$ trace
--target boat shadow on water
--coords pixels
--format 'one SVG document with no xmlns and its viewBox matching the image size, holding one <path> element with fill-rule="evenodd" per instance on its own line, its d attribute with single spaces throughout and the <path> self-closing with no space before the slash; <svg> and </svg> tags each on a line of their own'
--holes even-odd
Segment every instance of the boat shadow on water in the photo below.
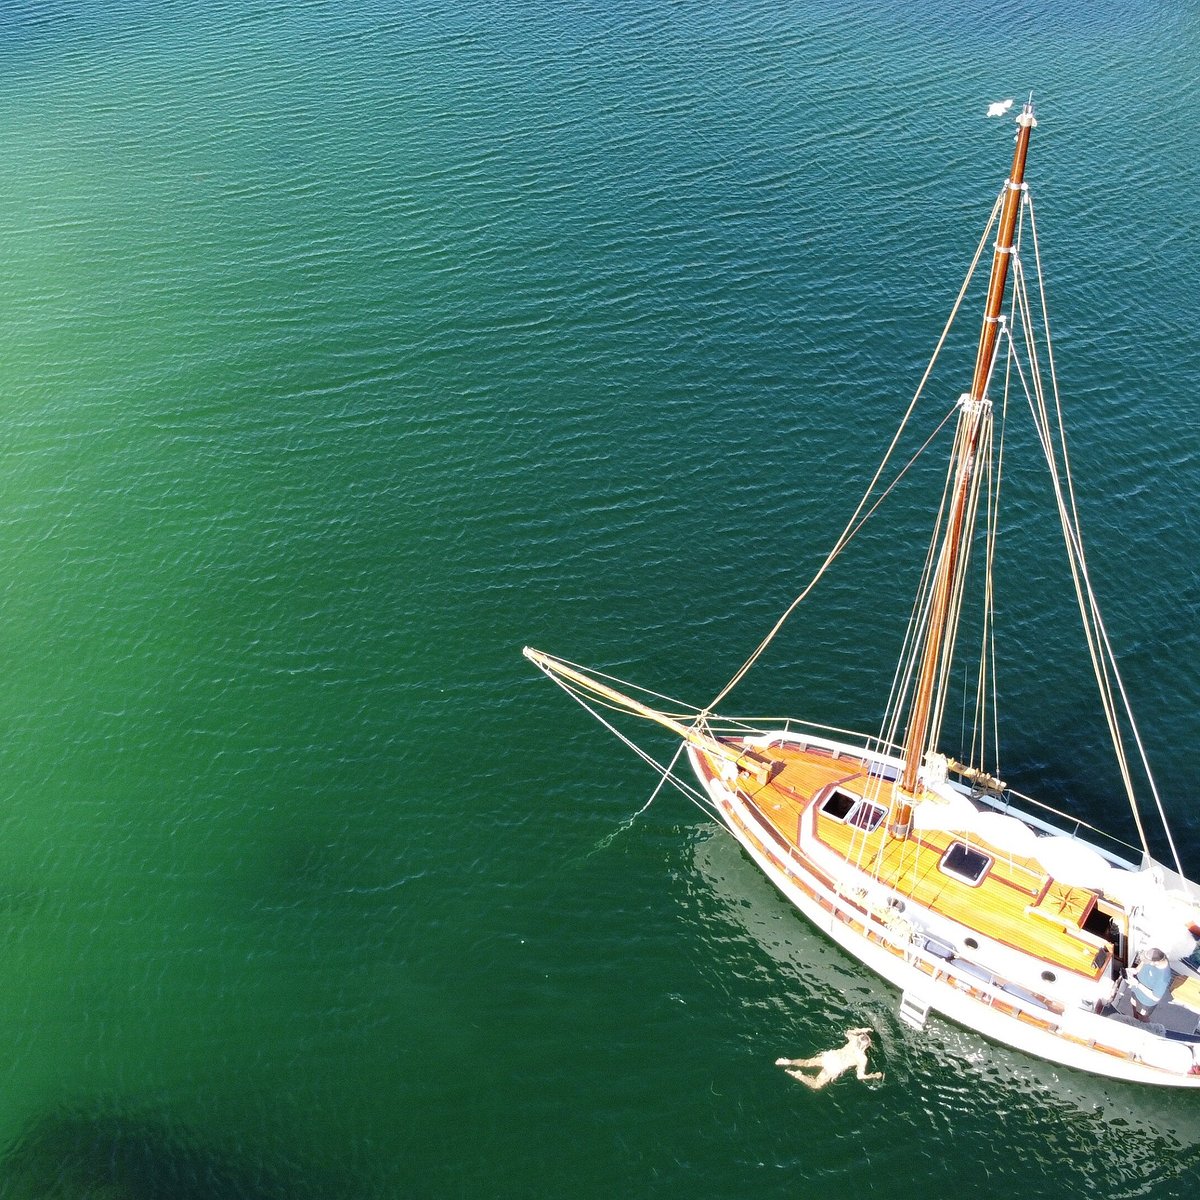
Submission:
<svg viewBox="0 0 1200 1200">
<path fill-rule="evenodd" d="M 1017 1052 L 936 1016 L 919 1033 L 899 1019 L 900 995 L 879 979 L 858 970 L 854 959 L 815 929 L 772 888 L 733 839 L 716 826 L 700 826 L 687 847 L 699 885 L 693 916 L 722 930 L 717 936 L 727 941 L 732 929 L 771 958 L 785 1020 L 762 1050 L 764 1065 L 789 1049 L 832 1044 L 847 1026 L 870 1023 L 877 1035 L 872 1067 L 887 1072 L 883 1090 L 904 1089 L 907 1108 L 934 1123 L 956 1124 L 960 1116 L 972 1125 L 989 1122 L 988 1110 L 1003 1123 L 1006 1142 L 1023 1143 L 1022 1154 L 1053 1154 L 1056 1143 L 1067 1146 L 1076 1165 L 1110 1180 L 1127 1179 L 1130 1183 L 1195 1177 L 1200 1170 L 1200 1105 L 1192 1094 L 1154 1089 L 1091 1075 Z M 972 1113 L 962 1112 L 969 1097 Z"/>
</svg>

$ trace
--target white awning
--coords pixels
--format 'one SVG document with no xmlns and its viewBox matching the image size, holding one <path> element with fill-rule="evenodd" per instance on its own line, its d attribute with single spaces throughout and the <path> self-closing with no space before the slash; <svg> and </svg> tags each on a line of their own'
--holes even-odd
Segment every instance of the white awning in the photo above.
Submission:
<svg viewBox="0 0 1200 1200">
<path fill-rule="evenodd" d="M 1040 837 L 1037 841 L 1036 856 L 1043 866 L 1054 879 L 1066 885 L 1101 890 L 1105 888 L 1114 871 L 1110 864 L 1094 848 L 1079 840 L 1063 836 Z"/>
<path fill-rule="evenodd" d="M 957 797 L 953 799 L 923 800 L 913 809 L 913 827 L 917 829 L 969 833 L 973 828 L 980 814 L 973 804 L 964 797 Z"/>
<path fill-rule="evenodd" d="M 995 812 L 979 812 L 975 820 L 973 829 L 974 835 L 1003 853 L 1016 857 L 1028 858 L 1037 856 L 1037 846 L 1041 840 L 1028 825 L 1014 817 Z"/>
<path fill-rule="evenodd" d="M 1139 871 L 1113 870 L 1106 886 L 1107 893 L 1122 904 L 1125 908 L 1142 907 L 1161 904 L 1165 898 L 1161 872 L 1155 865 Z"/>
</svg>

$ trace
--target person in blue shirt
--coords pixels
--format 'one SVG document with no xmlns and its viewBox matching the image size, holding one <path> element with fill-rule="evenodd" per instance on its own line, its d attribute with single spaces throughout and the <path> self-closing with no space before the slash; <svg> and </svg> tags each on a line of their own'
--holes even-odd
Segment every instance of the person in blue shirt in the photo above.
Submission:
<svg viewBox="0 0 1200 1200">
<path fill-rule="evenodd" d="M 1130 987 L 1130 997 L 1133 1014 L 1138 1020 L 1148 1020 L 1150 1013 L 1165 996 L 1171 980 L 1171 972 L 1166 955 L 1159 948 L 1150 948 L 1142 958 L 1137 966 L 1126 972 Z"/>
</svg>

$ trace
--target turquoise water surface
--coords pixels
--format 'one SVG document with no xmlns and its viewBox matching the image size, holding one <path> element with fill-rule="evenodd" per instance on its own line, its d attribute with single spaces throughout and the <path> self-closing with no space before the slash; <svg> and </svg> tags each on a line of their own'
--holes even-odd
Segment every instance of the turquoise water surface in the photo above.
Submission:
<svg viewBox="0 0 1200 1200">
<path fill-rule="evenodd" d="M 1179 4 L 731 2 L 491 3 L 49 0 L 0 5 L 0 396 L 0 630 L 6 667 L 0 693 L 0 921 L 6 980 L 0 991 L 0 1197 L 919 1197 L 980 1188 L 1023 1195 L 1189 1196 L 1200 1178 L 1200 1103 L 1051 1069 L 937 1021 L 919 1036 L 897 1022 L 897 997 L 809 930 L 728 840 L 679 797 L 663 796 L 627 830 L 655 779 L 527 666 L 526 642 L 700 703 L 713 696 L 823 559 L 908 402 L 1008 165 L 1011 127 L 982 117 L 990 101 L 1035 90 L 1039 120 L 1029 160 L 1091 568 L 1186 868 L 1200 874 L 1197 525 L 1200 119 L 1192 96 L 1200 21 Z M 1007 777 L 1131 836 L 1075 643 L 1074 606 L 1017 482 L 1016 557 L 1000 598 Z M 929 519 L 915 491 L 838 566 L 734 697 L 735 707 L 868 728 L 877 723 Z M 884 1083 L 802 1093 L 771 1065 L 779 1054 L 813 1053 L 850 1023 L 874 1026 Z M 934 408 L 965 385 L 952 371 Z"/>
</svg>

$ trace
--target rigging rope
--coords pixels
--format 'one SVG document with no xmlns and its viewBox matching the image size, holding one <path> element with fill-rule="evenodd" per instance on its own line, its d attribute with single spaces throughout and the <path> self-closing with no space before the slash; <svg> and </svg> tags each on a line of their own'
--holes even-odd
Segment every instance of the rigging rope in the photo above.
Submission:
<svg viewBox="0 0 1200 1200">
<path fill-rule="evenodd" d="M 911 693 L 919 659 L 919 648 L 923 643 L 929 617 L 931 598 L 931 583 L 936 565 L 938 545 L 950 498 L 954 475 L 952 455 L 947 470 L 940 502 L 900 653 L 884 710 L 884 716 L 881 726 L 881 738 L 892 742 L 896 741 L 906 699 Z M 938 427 L 939 432 L 958 410 L 956 405 L 949 410 Z"/>
<path fill-rule="evenodd" d="M 865 509 L 892 456 L 923 391 L 958 312 L 1000 210 L 1003 195 L 997 199 L 966 276 L 928 364 L 897 430 L 864 493 L 842 533 L 810 582 L 786 609 L 765 637 L 724 687 L 702 712 L 701 717 L 713 711 L 740 682 L 759 659 L 798 606 L 804 601 L 836 558 L 872 515 L 903 476 L 902 471 L 864 515 Z"/>
<path fill-rule="evenodd" d="M 1105 674 L 1110 670 L 1121 700 L 1123 710 L 1176 870 L 1183 873 L 1179 855 L 1172 836 L 1162 801 L 1117 663 L 1090 579 L 1084 554 L 1077 505 L 1069 461 L 1062 408 L 1052 350 L 1035 216 L 1031 196 L 1027 194 L 1042 320 L 1046 341 L 1047 359 L 1064 471 L 1070 503 L 1070 515 L 1060 501 L 1060 514 L 1068 546 L 1068 557 L 1076 554 L 1091 616 L 1104 651 Z M 1127 793 L 1145 853 L 1150 856 L 1142 826 L 1135 793 L 1129 780 L 1120 729 L 1110 724 L 1114 744 L 1126 783 Z M 1106 687 L 1097 672 L 1097 680 L 1104 695 Z M 1082 607 L 1083 599 L 1077 585 L 1077 593 Z"/>
<path fill-rule="evenodd" d="M 632 827 L 640 816 L 646 812 L 660 793 L 665 783 L 670 779 L 679 790 L 684 790 L 680 785 L 683 781 L 678 781 L 674 774 L 674 768 L 687 743 L 680 741 L 668 765 L 662 769 L 655 760 L 655 766 L 660 769 L 661 774 L 658 782 L 641 808 L 602 839 L 591 852 L 588 857 L 600 852 L 608 847 L 619 835 Z M 628 744 L 632 744 L 631 739 L 623 739 Z M 584 709 L 589 711 L 587 704 L 583 704 Z M 575 698 L 580 699 L 576 693 Z"/>
<path fill-rule="evenodd" d="M 674 773 L 674 766 L 686 743 L 679 743 L 669 764 L 665 767 L 656 759 L 609 721 L 584 696 L 580 690 L 561 677 L 544 668 L 540 668 L 549 678 L 578 703 L 603 727 L 611 733 L 638 757 L 653 767 L 660 775 L 659 781 L 646 804 L 626 824 L 630 824 L 647 809 L 657 796 L 664 783 L 669 782 L 710 818 L 718 816 L 711 804 L 698 789 Z M 604 705 L 609 709 L 622 711 L 614 705 Z M 621 832 L 620 827 L 610 838 Z M 616 677 L 605 676 L 617 682 Z"/>
<path fill-rule="evenodd" d="M 1034 421 L 1034 425 L 1050 474 L 1058 514 L 1066 545 L 1068 562 L 1090 659 L 1100 696 L 1101 706 L 1117 759 L 1119 773 L 1130 804 L 1143 852 L 1149 854 L 1147 837 L 1136 802 L 1134 787 L 1119 729 L 1119 720 L 1109 675 L 1109 666 L 1095 626 L 1096 603 L 1089 584 L 1083 576 L 1078 528 L 1073 522 L 1064 499 L 1057 457 L 1044 397 L 1036 372 L 1031 372 L 1032 381 L 1027 380 L 1017 360 L 1017 371 Z M 1025 284 L 1023 272 L 1018 267 L 1013 279 L 1024 290 Z M 1027 339 L 1033 334 L 1027 319 L 1022 330 Z"/>
<path fill-rule="evenodd" d="M 1049 472 L 1088 649 L 1117 762 L 1144 854 L 1152 857 L 1137 800 L 1121 726 L 1122 716 L 1136 748 L 1176 869 L 1182 874 L 1181 863 L 1092 585 L 1086 563 L 1054 361 L 1032 196 L 1026 187 L 1021 217 L 1028 213 L 1038 291 L 1038 320 L 1044 340 L 1055 419 L 1053 423 L 1038 362 L 1035 316 L 1020 255 L 1022 220 L 1012 256 L 1013 286 L 1009 320 L 1000 317 L 999 332 L 1007 349 L 1000 435 L 993 454 L 993 416 L 989 410 L 977 451 L 984 468 L 973 473 L 964 530 L 975 527 L 982 481 L 987 478 L 986 535 L 981 646 L 970 757 L 983 766 L 987 748 L 987 705 L 991 701 L 995 768 L 999 776 L 999 738 L 996 666 L 994 569 L 1009 390 L 1015 376 L 1026 397 Z M 636 691 L 677 708 L 672 719 L 713 736 L 708 718 L 753 667 L 793 613 L 944 428 L 960 405 L 951 408 L 916 452 L 879 493 L 875 494 L 921 397 L 965 297 L 1002 205 L 1003 192 L 996 202 L 944 328 L 902 420 L 846 526 L 812 578 L 707 708 L 698 710 L 643 687 Z M 942 498 L 880 730 L 880 747 L 894 746 L 905 701 L 911 691 L 930 610 L 932 586 L 960 444 L 968 423 L 960 419 Z M 718 815 L 709 797 L 674 773 L 686 743 L 680 742 L 666 767 L 642 749 L 597 710 L 624 711 L 620 705 L 580 689 L 543 667 L 544 671 L 598 721 L 661 775 L 644 806 L 596 847 L 601 850 L 648 809 L 668 781 L 709 817 Z M 931 746 L 941 726 L 964 597 L 971 538 L 965 536 L 957 551 L 961 558 L 950 603 L 949 637 L 939 664 L 937 698 L 929 725 Z M 724 718 L 725 728 L 749 731 L 754 726 Z M 1019 331 L 1029 369 L 1024 368 L 1015 330 Z M 615 676 L 592 672 L 597 677 L 621 683 Z"/>
</svg>

